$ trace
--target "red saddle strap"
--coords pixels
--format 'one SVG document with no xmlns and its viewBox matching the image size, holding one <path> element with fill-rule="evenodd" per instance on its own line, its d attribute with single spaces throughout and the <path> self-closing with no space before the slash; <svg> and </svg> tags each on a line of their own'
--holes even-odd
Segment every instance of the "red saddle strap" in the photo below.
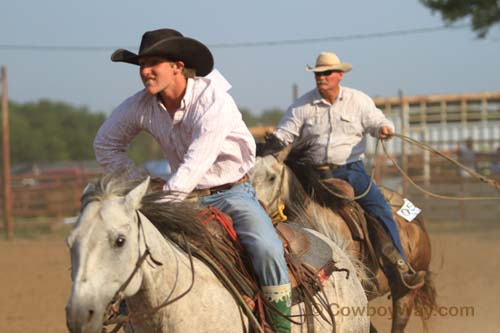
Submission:
<svg viewBox="0 0 500 333">
<path fill-rule="evenodd" d="M 198 216 L 201 223 L 207 226 L 209 222 L 214 220 L 219 222 L 227 233 L 231 239 L 239 244 L 239 240 L 235 230 L 234 229 L 231 218 L 227 215 L 222 212 L 217 208 L 212 206 L 208 206 L 208 207 L 202 210 Z"/>
</svg>

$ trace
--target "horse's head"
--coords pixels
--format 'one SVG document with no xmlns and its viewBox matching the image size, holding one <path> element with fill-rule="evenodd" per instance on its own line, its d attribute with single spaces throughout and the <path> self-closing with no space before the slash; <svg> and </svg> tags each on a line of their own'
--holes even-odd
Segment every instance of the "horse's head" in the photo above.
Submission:
<svg viewBox="0 0 500 333">
<path fill-rule="evenodd" d="M 250 174 L 250 178 L 256 190 L 258 197 L 270 211 L 274 212 L 277 211 L 279 204 L 286 199 L 288 189 L 286 185 L 285 179 L 287 176 L 287 168 L 282 159 L 271 154 L 261 157 L 257 157 L 255 165 Z"/>
<path fill-rule="evenodd" d="M 300 141 L 295 144 L 291 144 L 276 153 L 257 157 L 255 165 L 249 176 L 256 190 L 258 198 L 265 204 L 270 212 L 273 213 L 280 211 L 279 206 L 284 204 L 293 209 L 298 209 L 305 207 L 307 200 L 310 199 L 297 175 L 296 171 L 302 171 L 302 173 L 310 173 L 310 163 L 308 153 L 313 150 L 312 143 L 316 139 L 316 135 Z M 302 177 L 302 180 L 309 180 L 309 177 L 318 177 L 310 174 L 306 177 Z"/>
<path fill-rule="evenodd" d="M 120 288 L 131 275 L 137 262 L 144 251 L 144 242 L 141 243 L 137 211 L 149 185 L 149 179 L 147 179 L 124 195 L 116 187 L 112 182 L 104 185 L 100 182 L 101 190 L 88 186 L 84 192 L 82 203 L 82 210 L 74 229 L 67 238 L 67 243 L 70 249 L 71 257 L 71 275 L 73 283 L 70 297 L 66 306 L 67 324 L 70 332 L 100 332 L 102 328 L 103 318 L 107 306 Z M 128 297 L 134 294 L 139 290 L 142 280 L 142 275 L 139 270 L 131 279 L 127 286 L 123 291 L 123 296 Z"/>
</svg>

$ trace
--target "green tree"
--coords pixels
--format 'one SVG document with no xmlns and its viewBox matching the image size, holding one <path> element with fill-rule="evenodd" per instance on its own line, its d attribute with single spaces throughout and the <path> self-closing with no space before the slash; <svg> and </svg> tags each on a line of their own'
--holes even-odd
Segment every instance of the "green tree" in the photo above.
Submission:
<svg viewBox="0 0 500 333">
<path fill-rule="evenodd" d="M 242 107 L 239 108 L 243 118 L 243 120 L 247 126 L 248 127 L 252 127 L 257 126 L 258 122 L 258 118 L 251 114 L 250 110 L 246 108 Z"/>
<path fill-rule="evenodd" d="M 75 160 L 79 161 L 93 159 L 92 142 L 99 125 L 104 120 L 105 116 L 101 114 L 92 113 L 85 107 L 75 107 L 65 103 L 41 100 L 35 103 L 27 103 L 21 104 L 13 102 L 9 102 L 10 118 L 10 129 L 11 157 L 12 163 L 29 163 L 47 161 L 46 162 Z"/>
<path fill-rule="evenodd" d="M 422 4 L 429 8 L 434 12 L 436 11 L 440 12 L 442 17 L 445 22 L 452 23 L 460 19 L 470 16 L 472 21 L 472 28 L 476 33 L 479 38 L 484 38 L 487 34 L 492 25 L 500 23 L 500 2 L 496 0 L 419 0 Z"/>
<path fill-rule="evenodd" d="M 9 102 L 10 141 L 11 160 L 12 164 L 25 163 L 71 161 L 88 161 L 95 160 L 93 148 L 93 141 L 99 128 L 106 118 L 106 114 L 93 112 L 86 107 L 76 107 L 66 103 L 50 101 L 45 99 L 32 103 L 23 103 Z M 155 140 L 148 133 L 141 133 L 132 142 L 129 149 L 129 156 L 139 165 L 148 160 L 164 158 L 161 150 Z"/>
<path fill-rule="evenodd" d="M 165 158 L 161 149 L 161 148 L 154 138 L 147 132 L 141 132 L 133 141 L 130 146 L 128 153 L 131 159 L 138 165 L 143 165 L 145 161 L 163 159 Z"/>
<path fill-rule="evenodd" d="M 72 161 L 91 161 L 95 160 L 93 149 L 93 141 L 99 128 L 106 118 L 106 114 L 93 112 L 86 107 L 76 107 L 66 103 L 44 99 L 36 102 L 24 103 L 9 102 L 9 108 L 11 155 L 11 164 L 26 163 Z M 128 151 L 129 156 L 139 165 L 149 160 L 165 158 L 157 142 L 147 132 L 141 132 L 132 142 Z M 275 108 L 266 110 L 259 116 L 255 116 L 246 108 L 240 108 L 244 120 L 248 127 L 265 126 L 275 126 L 284 113 L 281 109 Z"/>
<path fill-rule="evenodd" d="M 259 121 L 262 126 L 276 126 L 279 122 L 283 116 L 285 112 L 281 109 L 277 108 L 271 108 L 273 109 L 268 109 L 264 110 L 261 116 Z"/>
<path fill-rule="evenodd" d="M 240 107 L 240 110 L 242 114 L 244 121 L 248 127 L 271 126 L 276 126 L 281 118 L 282 118 L 285 112 L 281 109 L 277 108 L 265 109 L 260 116 L 256 116 L 251 113 L 249 109 Z"/>
</svg>

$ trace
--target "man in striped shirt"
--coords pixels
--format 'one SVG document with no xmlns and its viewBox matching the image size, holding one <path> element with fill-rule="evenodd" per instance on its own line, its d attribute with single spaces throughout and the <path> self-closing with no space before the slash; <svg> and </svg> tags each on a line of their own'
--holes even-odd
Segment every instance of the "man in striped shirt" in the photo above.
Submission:
<svg viewBox="0 0 500 333">
<path fill-rule="evenodd" d="M 115 109 L 99 130 L 94 142 L 94 149 L 98 162 L 108 171 L 125 168 L 129 169 L 133 177 L 140 174 L 127 154 L 127 148 L 132 139 L 142 130 L 151 134 L 161 146 L 173 171 L 172 177 L 160 188 L 170 192 L 163 201 L 182 201 L 189 195 L 198 194 L 200 203 L 206 206 L 211 205 L 230 215 L 239 238 L 248 253 L 264 293 L 285 315 L 290 315 L 291 289 L 282 244 L 268 216 L 258 201 L 254 189 L 246 175 L 255 163 L 255 141 L 242 119 L 241 115 L 232 97 L 213 80 L 204 77 L 213 70 L 213 57 L 208 48 L 199 41 L 186 37 L 171 28 L 147 32 L 143 35 L 138 55 L 123 49 L 116 50 L 111 57 L 112 61 L 139 65 L 140 76 L 145 89 L 128 98 Z M 280 332 L 290 332 L 290 322 L 275 314 L 271 319 Z"/>
</svg>

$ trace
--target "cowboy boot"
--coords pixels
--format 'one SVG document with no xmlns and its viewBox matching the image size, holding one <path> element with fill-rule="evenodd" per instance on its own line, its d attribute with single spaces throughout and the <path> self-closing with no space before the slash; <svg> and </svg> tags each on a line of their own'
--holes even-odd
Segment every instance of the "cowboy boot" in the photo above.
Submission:
<svg viewBox="0 0 500 333">
<path fill-rule="evenodd" d="M 421 288 L 425 282 L 425 271 L 415 271 L 402 257 L 393 244 L 392 241 L 388 241 L 382 248 L 382 253 L 388 260 L 391 264 L 395 265 L 396 270 L 399 274 L 401 283 L 407 288 L 412 290 Z"/>
<path fill-rule="evenodd" d="M 291 314 L 291 296 L 292 298 L 291 285 L 286 283 L 285 285 L 273 286 L 266 286 L 262 287 L 263 297 L 271 303 L 275 307 L 269 311 L 269 320 L 273 328 L 276 333 L 291 333 L 291 323 L 288 318 Z M 281 313 L 277 313 L 276 310 L 280 312 Z"/>
</svg>

